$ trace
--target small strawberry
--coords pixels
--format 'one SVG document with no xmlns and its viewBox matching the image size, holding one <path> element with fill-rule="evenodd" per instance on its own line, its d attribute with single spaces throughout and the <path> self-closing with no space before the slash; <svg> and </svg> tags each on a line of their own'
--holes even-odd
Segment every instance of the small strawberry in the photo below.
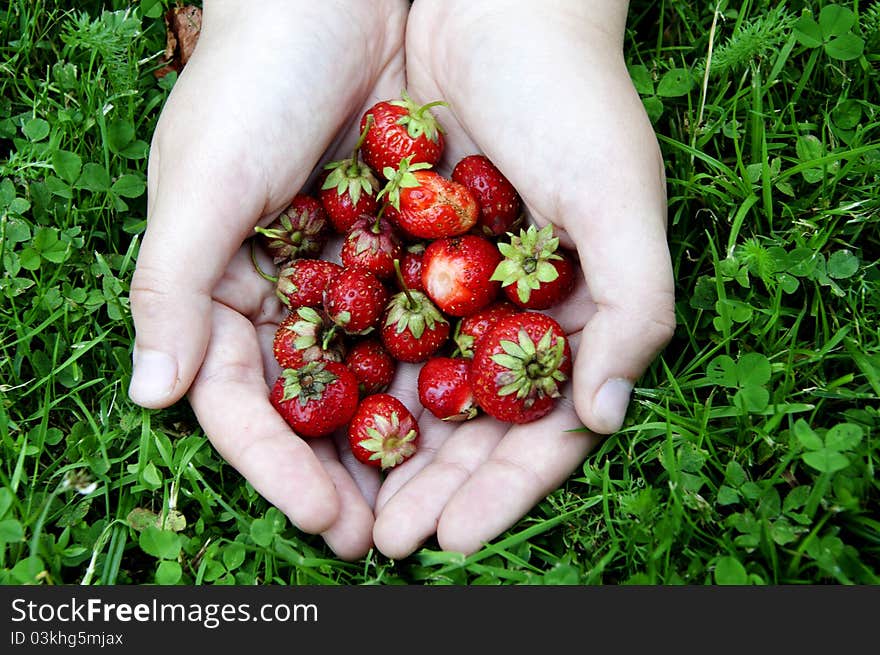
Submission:
<svg viewBox="0 0 880 655">
<path fill-rule="evenodd" d="M 391 196 L 389 200 L 397 210 L 396 223 L 405 234 L 417 239 L 433 239 L 464 234 L 476 224 L 479 214 L 479 204 L 467 187 L 430 170 L 417 170 L 408 173 L 417 185 L 402 184 L 399 189 L 396 203 Z M 391 169 L 387 169 L 386 174 L 392 173 Z M 395 184 L 394 179 L 388 184 Z"/>
<path fill-rule="evenodd" d="M 363 128 L 358 142 L 349 158 L 331 162 L 325 166 L 325 172 L 320 179 L 319 197 L 333 227 L 338 234 L 346 234 L 357 219 L 364 214 L 373 215 L 378 211 L 379 205 L 377 198 L 379 184 L 374 173 L 366 164 L 359 160 L 359 151 L 366 136 L 368 126 L 373 124 L 368 120 L 368 125 Z"/>
<path fill-rule="evenodd" d="M 381 393 L 368 396 L 362 400 L 349 424 L 348 431 L 349 446 L 356 459 L 365 464 L 386 470 L 398 465 L 411 457 L 417 451 L 420 435 L 418 423 L 412 414 L 400 400 L 386 393 Z"/>
<path fill-rule="evenodd" d="M 397 367 L 396 360 L 391 356 L 378 339 L 368 338 L 355 343 L 349 350 L 345 358 L 344 362 L 358 380 L 361 395 L 365 396 L 385 391 L 392 382 Z"/>
<path fill-rule="evenodd" d="M 411 290 L 424 291 L 421 275 L 423 258 L 427 246 L 422 242 L 415 242 L 407 245 L 400 262 L 400 266 L 404 284 Z"/>
<path fill-rule="evenodd" d="M 378 326 L 388 300 L 388 291 L 379 279 L 368 270 L 360 266 L 346 267 L 330 282 L 324 292 L 324 308 L 332 322 L 348 334 L 367 334 Z"/>
<path fill-rule="evenodd" d="M 327 215 L 320 201 L 306 194 L 296 194 L 290 203 L 269 226 L 265 228 L 258 226 L 254 228 L 261 237 L 275 264 L 281 265 L 293 259 L 318 255 L 326 244 L 329 236 L 330 228 Z"/>
<path fill-rule="evenodd" d="M 473 359 L 475 348 L 479 341 L 499 319 L 517 313 L 518 309 L 515 305 L 506 300 L 499 300 L 476 312 L 459 320 L 453 338 L 461 357 Z"/>
<path fill-rule="evenodd" d="M 422 285 L 428 295 L 442 311 L 453 316 L 467 316 L 486 306 L 496 299 L 500 290 L 500 283 L 492 280 L 492 275 L 502 258 L 496 245 L 483 237 L 473 234 L 443 238 L 432 241 L 426 248 L 422 264 Z"/>
<path fill-rule="evenodd" d="M 321 360 L 339 362 L 343 360 L 343 345 L 341 337 L 333 330 L 332 322 L 312 307 L 301 307 L 289 314 L 278 326 L 273 337 L 273 353 L 276 360 L 283 368 L 294 368 L 311 361 Z"/>
<path fill-rule="evenodd" d="M 477 199 L 480 207 L 480 213 L 476 228 L 481 233 L 490 237 L 498 236 L 513 230 L 521 221 L 523 215 L 521 198 L 511 183 L 489 159 L 482 155 L 469 155 L 458 161 L 451 174 L 451 179 L 465 185 Z"/>
<path fill-rule="evenodd" d="M 403 255 L 403 245 L 395 229 L 387 219 L 379 216 L 362 215 L 352 226 L 341 247 L 341 260 L 344 266 L 360 265 L 366 268 L 381 280 L 388 280 L 394 276 L 394 261 Z"/>
<path fill-rule="evenodd" d="M 295 259 L 279 271 L 276 283 L 276 294 L 285 306 L 292 310 L 302 307 L 318 307 L 322 305 L 324 291 L 332 279 L 341 273 L 343 269 L 340 265 L 327 260 L 317 259 Z"/>
<path fill-rule="evenodd" d="M 469 379 L 471 360 L 460 357 L 455 358 L 445 357 L 435 357 L 426 361 L 420 370 L 417 383 L 420 402 L 437 418 L 447 421 L 463 421 L 477 416 L 478 408 L 474 400 Z"/>
<path fill-rule="evenodd" d="M 383 315 L 380 336 L 386 349 L 396 360 L 413 363 L 425 361 L 439 350 L 447 341 L 450 331 L 450 324 L 426 294 L 406 288 L 399 270 L 399 263 L 397 261 L 398 281 L 404 289 L 392 296 Z"/>
<path fill-rule="evenodd" d="M 534 226 L 521 230 L 518 236 L 511 233 L 509 243 L 499 242 L 498 248 L 504 257 L 490 279 L 500 282 L 504 292 L 511 302 L 525 309 L 546 309 L 559 303 L 571 293 L 574 285 L 574 262 L 571 256 L 559 249 L 559 239 L 554 235 L 553 224 L 548 224 L 539 231 Z"/>
<path fill-rule="evenodd" d="M 357 379 L 343 364 L 337 362 L 313 361 L 296 368 L 286 368 L 273 385 L 270 396 L 270 402 L 300 437 L 318 437 L 327 435 L 349 422 L 354 415 L 359 401 Z"/>
<path fill-rule="evenodd" d="M 551 317 L 539 312 L 524 311 L 498 320 L 478 343 L 471 367 L 470 379 L 473 393 L 479 407 L 498 420 L 513 423 L 527 423 L 538 419 L 550 412 L 561 394 L 560 387 L 570 377 L 572 369 L 572 357 L 568 340 L 561 326 Z"/>
<path fill-rule="evenodd" d="M 401 99 L 380 101 L 365 112 L 360 123 L 360 129 L 366 132 L 366 137 L 362 145 L 361 154 L 365 163 L 376 171 L 383 171 L 387 167 L 396 168 L 401 160 L 410 156 L 412 163 L 426 163 L 434 166 L 440 159 L 444 148 L 443 130 L 430 110 L 434 107 L 447 104 L 439 100 L 419 106 L 403 90 Z"/>
</svg>

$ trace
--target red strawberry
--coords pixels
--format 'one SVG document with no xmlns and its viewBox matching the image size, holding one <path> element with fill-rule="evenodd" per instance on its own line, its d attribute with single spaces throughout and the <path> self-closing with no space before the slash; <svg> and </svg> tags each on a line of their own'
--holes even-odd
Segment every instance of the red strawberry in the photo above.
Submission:
<svg viewBox="0 0 880 655">
<path fill-rule="evenodd" d="M 397 213 L 396 220 L 398 227 L 409 236 L 422 239 L 433 239 L 464 234 L 476 224 L 479 214 L 479 204 L 467 187 L 430 170 L 416 170 L 410 174 L 417 184 L 416 186 L 402 185 L 399 189 L 399 198 L 396 204 Z"/>
<path fill-rule="evenodd" d="M 420 370 L 417 383 L 420 402 L 437 418 L 448 421 L 461 421 L 470 419 L 477 415 L 478 411 L 470 385 L 469 376 L 471 360 L 463 358 L 435 357 L 426 361 Z"/>
<path fill-rule="evenodd" d="M 300 437 L 318 437 L 327 435 L 349 422 L 354 415 L 359 401 L 357 379 L 343 364 L 336 362 L 314 361 L 297 368 L 286 368 L 273 385 L 270 396 L 270 402 Z"/>
<path fill-rule="evenodd" d="M 524 311 L 498 320 L 478 343 L 471 367 L 470 379 L 473 393 L 478 405 L 488 414 L 499 420 L 512 423 L 527 423 L 538 419 L 550 412 L 561 394 L 560 387 L 570 377 L 572 369 L 572 357 L 568 340 L 561 326 L 553 318 L 538 312 Z"/>
<path fill-rule="evenodd" d="M 379 184 L 373 171 L 365 164 L 359 160 L 359 151 L 366 136 L 367 128 L 362 128 L 361 135 L 350 158 L 330 162 L 324 167 L 326 171 L 320 179 L 319 197 L 326 211 L 331 224 L 336 231 L 341 234 L 347 233 L 355 221 L 363 214 L 374 215 L 379 207 L 377 197 Z"/>
<path fill-rule="evenodd" d="M 403 91 L 401 100 L 379 101 L 364 113 L 359 128 L 367 133 L 361 149 L 362 158 L 373 170 L 383 172 L 386 167 L 396 168 L 401 160 L 411 156 L 412 163 L 426 163 L 434 166 L 440 159 L 444 148 L 444 140 L 441 127 L 431 112 L 430 108 L 447 103 L 439 101 L 419 106 Z M 368 126 L 370 119 L 373 124 Z"/>
<path fill-rule="evenodd" d="M 385 470 L 398 465 L 413 455 L 418 448 L 420 433 L 417 421 L 403 403 L 395 397 L 385 393 L 369 395 L 362 400 L 349 424 L 348 435 L 350 449 L 359 462 Z"/>
<path fill-rule="evenodd" d="M 393 295 L 384 312 L 380 336 L 387 351 L 397 360 L 411 363 L 424 361 L 437 352 L 447 341 L 450 331 L 450 324 L 426 294 L 408 288 L 404 281 L 397 260 L 395 266 L 399 284 L 403 290 Z"/>
<path fill-rule="evenodd" d="M 349 334 L 367 334 L 378 326 L 383 312 L 388 301 L 388 291 L 379 279 L 368 270 L 360 266 L 345 267 L 330 283 L 324 291 L 324 308 L 331 320 L 340 328 Z"/>
<path fill-rule="evenodd" d="M 344 266 L 360 265 L 368 269 L 381 280 L 387 280 L 395 275 L 394 260 L 400 258 L 403 252 L 403 245 L 395 229 L 387 219 L 363 214 L 351 227 L 341 248 L 341 259 Z"/>
<path fill-rule="evenodd" d="M 261 237 L 275 264 L 280 265 L 293 259 L 318 255 L 326 244 L 330 230 L 327 214 L 319 200 L 304 194 L 296 194 L 290 203 L 269 226 L 265 228 L 258 226 L 254 228 Z"/>
<path fill-rule="evenodd" d="M 392 382 L 396 369 L 396 360 L 391 356 L 378 339 L 365 339 L 358 342 L 351 347 L 346 356 L 344 362 L 358 380 L 361 395 L 365 396 L 385 391 Z"/>
<path fill-rule="evenodd" d="M 489 159 L 482 155 L 471 155 L 459 160 L 451 174 L 451 179 L 465 185 L 477 199 L 480 206 L 480 213 L 476 229 L 487 236 L 499 236 L 514 229 L 522 218 L 522 203 L 519 195 L 511 183 Z"/>
<path fill-rule="evenodd" d="M 525 309 L 546 309 L 557 304 L 566 298 L 573 290 L 575 269 L 572 257 L 559 248 L 559 238 L 554 236 L 552 223 L 539 230 L 532 226 L 519 232 L 519 236 L 511 234 L 510 243 L 499 242 L 497 247 L 504 256 L 490 279 L 501 282 L 504 292 L 510 301 Z"/>
<path fill-rule="evenodd" d="M 453 338 L 456 344 L 460 356 L 470 359 L 474 356 L 475 347 L 488 330 L 501 318 L 514 314 L 519 311 L 515 305 L 505 300 L 499 300 L 486 307 L 460 320 L 457 325 Z"/>
<path fill-rule="evenodd" d="M 422 264 L 422 285 L 428 295 L 442 311 L 453 316 L 465 316 L 476 312 L 496 299 L 500 290 L 500 283 L 492 281 L 492 275 L 502 258 L 496 245 L 485 238 L 472 234 L 443 238 L 431 242 L 426 249 Z"/>
<path fill-rule="evenodd" d="M 336 334 L 327 318 L 311 307 L 300 307 L 282 320 L 275 332 L 273 342 L 273 353 L 276 360 L 283 368 L 294 368 L 311 361 L 322 360 L 338 362 L 343 361 L 343 345 L 340 335 Z"/>
<path fill-rule="evenodd" d="M 343 269 L 340 265 L 330 261 L 318 259 L 295 259 L 279 271 L 276 286 L 276 293 L 280 300 L 291 310 L 301 307 L 319 307 L 323 302 L 324 291 L 331 280 L 341 273 Z"/>
<path fill-rule="evenodd" d="M 408 245 L 400 261 L 401 272 L 405 286 L 412 290 L 420 291 L 424 291 L 421 275 L 423 258 L 426 247 L 424 243 L 420 242 L 416 242 Z"/>
</svg>

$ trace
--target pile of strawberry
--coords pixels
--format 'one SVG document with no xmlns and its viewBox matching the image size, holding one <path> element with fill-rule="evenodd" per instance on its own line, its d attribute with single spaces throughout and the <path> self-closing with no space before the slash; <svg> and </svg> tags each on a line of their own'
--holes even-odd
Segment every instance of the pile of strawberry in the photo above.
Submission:
<svg viewBox="0 0 880 655">
<path fill-rule="evenodd" d="M 300 192 L 270 226 L 256 229 L 278 268 L 275 291 L 289 311 L 274 335 L 274 354 L 283 371 L 271 389 L 271 403 L 299 436 L 317 438 L 347 427 L 349 445 L 357 460 L 386 470 L 415 454 L 420 437 L 418 422 L 402 402 L 387 392 L 399 362 L 420 363 L 418 399 L 435 417 L 450 421 L 468 420 L 483 412 L 507 423 L 527 423 L 550 412 L 571 372 L 572 357 L 566 334 L 555 320 L 541 312 L 565 299 L 573 288 L 576 264 L 571 254 L 560 247 L 551 226 L 522 228 L 523 204 L 518 192 L 490 160 L 480 154 L 462 158 L 447 178 L 434 170 L 444 150 L 444 133 L 431 110 L 442 101 L 419 106 L 404 91 L 400 99 L 378 102 L 362 116 L 360 138 L 351 157 L 327 164 L 313 195 Z M 335 262 L 322 256 L 333 232 L 345 237 Z"/>
</svg>

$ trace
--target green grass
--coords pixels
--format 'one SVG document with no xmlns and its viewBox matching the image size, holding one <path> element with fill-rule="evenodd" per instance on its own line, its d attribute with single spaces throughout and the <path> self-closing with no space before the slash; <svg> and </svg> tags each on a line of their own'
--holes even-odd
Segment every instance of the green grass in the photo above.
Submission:
<svg viewBox="0 0 880 655">
<path fill-rule="evenodd" d="M 165 36 L 160 3 L 80 2 L 13 0 L 0 14 L 2 65 L 0 80 L 0 365 L 0 583 L 371 584 L 725 584 L 872 584 L 880 582 L 880 492 L 874 469 L 880 464 L 880 194 L 880 2 L 775 2 L 711 3 L 633 0 L 625 44 L 631 72 L 656 127 L 667 164 L 671 248 L 677 283 L 678 330 L 672 342 L 639 382 L 625 429 L 604 441 L 569 479 L 506 533 L 469 558 L 440 551 L 432 542 L 401 562 L 373 552 L 356 564 L 338 561 L 319 538 L 299 533 L 216 455 L 184 402 L 159 413 L 138 408 L 126 398 L 133 330 L 126 296 L 144 224 L 147 144 L 174 77 L 155 80 Z"/>
</svg>

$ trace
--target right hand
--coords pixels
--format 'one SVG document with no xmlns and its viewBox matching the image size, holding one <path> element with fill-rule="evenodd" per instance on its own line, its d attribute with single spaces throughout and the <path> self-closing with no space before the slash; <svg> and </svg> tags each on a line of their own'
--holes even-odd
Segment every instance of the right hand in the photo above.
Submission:
<svg viewBox="0 0 880 655">
<path fill-rule="evenodd" d="M 203 430 L 219 453 L 302 531 L 321 535 L 340 558 L 359 559 L 371 547 L 372 507 L 379 482 L 377 475 L 342 455 L 327 440 L 307 441 L 295 436 L 268 401 L 268 387 L 279 371 L 271 352 L 273 329 L 284 313 L 271 284 L 255 273 L 245 242 L 257 224 L 268 224 L 306 183 L 317 164 L 347 156 L 356 141 L 360 116 L 377 100 L 397 96 L 404 87 L 403 38 L 409 4 L 404 0 L 321 2 L 269 0 L 257 4 L 206 0 L 199 42 L 162 111 L 152 143 L 148 173 L 148 218 L 131 286 L 131 308 L 136 331 L 130 399 L 147 408 L 164 408 L 187 396 Z"/>
</svg>

